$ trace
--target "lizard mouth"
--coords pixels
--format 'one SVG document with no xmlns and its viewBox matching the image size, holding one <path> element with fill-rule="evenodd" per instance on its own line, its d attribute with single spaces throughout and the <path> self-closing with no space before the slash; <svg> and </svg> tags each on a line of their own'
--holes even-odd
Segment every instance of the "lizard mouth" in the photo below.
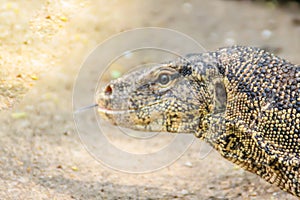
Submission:
<svg viewBox="0 0 300 200">
<path fill-rule="evenodd" d="M 142 107 L 127 109 L 111 109 L 99 106 L 99 103 L 98 105 L 98 109 L 97 109 L 99 113 L 107 114 L 112 115 L 118 115 L 127 114 L 135 112 L 140 111 L 145 108 L 147 107 L 151 107 L 155 105 L 163 103 L 165 101 L 158 101 L 153 103 Z"/>
<path fill-rule="evenodd" d="M 97 111 L 101 113 L 113 115 L 124 114 L 137 111 L 139 109 L 130 109 L 124 110 L 126 109 L 122 110 L 114 110 L 101 107 L 98 107 Z"/>
</svg>

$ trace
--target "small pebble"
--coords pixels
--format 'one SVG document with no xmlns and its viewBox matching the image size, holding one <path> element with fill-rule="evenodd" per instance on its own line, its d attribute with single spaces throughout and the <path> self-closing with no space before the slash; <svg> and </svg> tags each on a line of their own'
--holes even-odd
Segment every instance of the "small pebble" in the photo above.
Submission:
<svg viewBox="0 0 300 200">
<path fill-rule="evenodd" d="M 30 76 L 32 80 L 38 80 L 38 77 L 36 75 L 32 75 Z"/>
<path fill-rule="evenodd" d="M 69 131 L 65 131 L 63 134 L 63 135 L 68 136 L 70 135 L 70 132 Z"/>
<path fill-rule="evenodd" d="M 24 118 L 28 115 L 24 112 L 14 112 L 16 113 L 12 113 L 11 116 L 13 119 L 19 119 Z"/>
<path fill-rule="evenodd" d="M 182 191 L 181 189 L 181 194 L 184 195 L 190 194 L 189 193 L 189 191 L 184 189 Z"/>
<path fill-rule="evenodd" d="M 184 165 L 188 167 L 192 167 L 192 163 L 189 161 L 187 161 L 187 163 L 186 161 Z"/>
<path fill-rule="evenodd" d="M 74 166 L 73 166 L 70 168 L 74 171 L 78 171 L 79 170 L 78 167 Z"/>
<path fill-rule="evenodd" d="M 68 21 L 68 18 L 64 16 L 60 16 L 59 19 L 64 22 Z"/>
<path fill-rule="evenodd" d="M 272 35 L 272 31 L 267 29 L 266 29 L 262 31 L 261 34 L 264 39 L 269 39 Z"/>
<path fill-rule="evenodd" d="M 300 26 L 300 17 L 298 18 L 294 18 L 292 21 L 292 23 L 296 26 Z"/>
</svg>

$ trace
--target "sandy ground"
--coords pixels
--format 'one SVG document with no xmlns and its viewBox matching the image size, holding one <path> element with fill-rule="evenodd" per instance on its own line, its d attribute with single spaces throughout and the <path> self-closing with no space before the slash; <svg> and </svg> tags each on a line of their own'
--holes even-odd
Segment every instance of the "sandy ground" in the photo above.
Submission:
<svg viewBox="0 0 300 200">
<path fill-rule="evenodd" d="M 173 1 L 169 0 L 159 1 L 86 1 L 82 0 L 66 1 L 17 1 L 3 0 L 0 6 L 0 65 L 0 108 L 15 107 L 1 111 L 0 142 L 0 199 L 297 199 L 262 180 L 258 177 L 234 166 L 214 152 L 204 159 L 199 159 L 199 141 L 195 142 L 183 156 L 173 164 L 156 172 L 141 174 L 129 174 L 110 169 L 96 161 L 83 147 L 74 126 L 72 106 L 72 88 L 82 63 L 91 51 L 101 42 L 114 34 L 128 29 L 145 26 L 165 27 L 175 29 L 191 36 L 210 51 L 220 47 L 235 44 L 257 46 L 269 49 L 282 57 L 299 64 L 300 40 L 300 7 L 296 4 L 290 4 L 284 7 L 279 7 L 274 4 L 256 4 L 246 1 Z"/>
</svg>

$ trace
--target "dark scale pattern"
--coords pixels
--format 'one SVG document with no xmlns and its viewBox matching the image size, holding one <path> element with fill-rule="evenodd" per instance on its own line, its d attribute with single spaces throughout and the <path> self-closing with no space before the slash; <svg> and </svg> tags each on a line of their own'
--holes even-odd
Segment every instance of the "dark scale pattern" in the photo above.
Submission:
<svg viewBox="0 0 300 200">
<path fill-rule="evenodd" d="M 296 196 L 300 196 L 300 71 L 300 66 L 292 64 L 261 49 L 248 47 L 235 46 L 221 49 L 215 52 L 189 55 L 185 58 L 180 58 L 171 62 L 144 69 L 139 69 L 110 82 L 99 96 L 97 100 L 99 107 L 99 113 L 113 123 L 128 128 L 145 131 L 165 131 L 175 133 L 194 133 L 196 137 L 204 140 L 213 146 L 222 156 L 247 170 L 256 174 L 267 181 Z"/>
<path fill-rule="evenodd" d="M 277 185 L 282 189 L 300 197 L 300 144 L 300 98 L 299 94 L 300 82 L 300 67 L 292 64 L 269 53 L 259 49 L 247 47 L 235 47 L 232 49 L 221 49 L 219 52 L 219 58 L 227 70 L 225 74 L 227 93 L 228 97 L 227 102 L 228 103 L 225 117 L 230 121 L 242 123 L 243 130 L 249 135 L 238 140 L 247 148 L 249 157 L 243 159 L 243 150 L 227 157 L 247 169 L 259 175 L 268 181 Z M 240 134 L 240 128 L 226 130 L 225 135 Z M 221 150 L 221 153 L 228 154 L 233 152 Z M 244 59 L 236 59 L 240 57 Z"/>
</svg>

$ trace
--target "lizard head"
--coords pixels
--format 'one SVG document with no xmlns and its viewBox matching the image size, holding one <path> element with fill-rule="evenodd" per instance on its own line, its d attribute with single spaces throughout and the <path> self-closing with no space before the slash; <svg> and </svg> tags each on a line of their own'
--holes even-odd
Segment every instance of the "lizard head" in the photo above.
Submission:
<svg viewBox="0 0 300 200">
<path fill-rule="evenodd" d="M 211 90 L 210 78 L 207 74 L 213 76 L 217 73 L 215 65 L 211 64 L 199 55 L 194 55 L 189 57 L 179 59 L 175 61 L 150 67 L 138 69 L 110 82 L 106 87 L 98 92 L 97 99 L 99 114 L 114 124 L 123 127 L 144 131 L 176 132 L 185 133 L 193 133 L 198 132 L 205 117 L 214 111 L 214 91 Z"/>
</svg>

